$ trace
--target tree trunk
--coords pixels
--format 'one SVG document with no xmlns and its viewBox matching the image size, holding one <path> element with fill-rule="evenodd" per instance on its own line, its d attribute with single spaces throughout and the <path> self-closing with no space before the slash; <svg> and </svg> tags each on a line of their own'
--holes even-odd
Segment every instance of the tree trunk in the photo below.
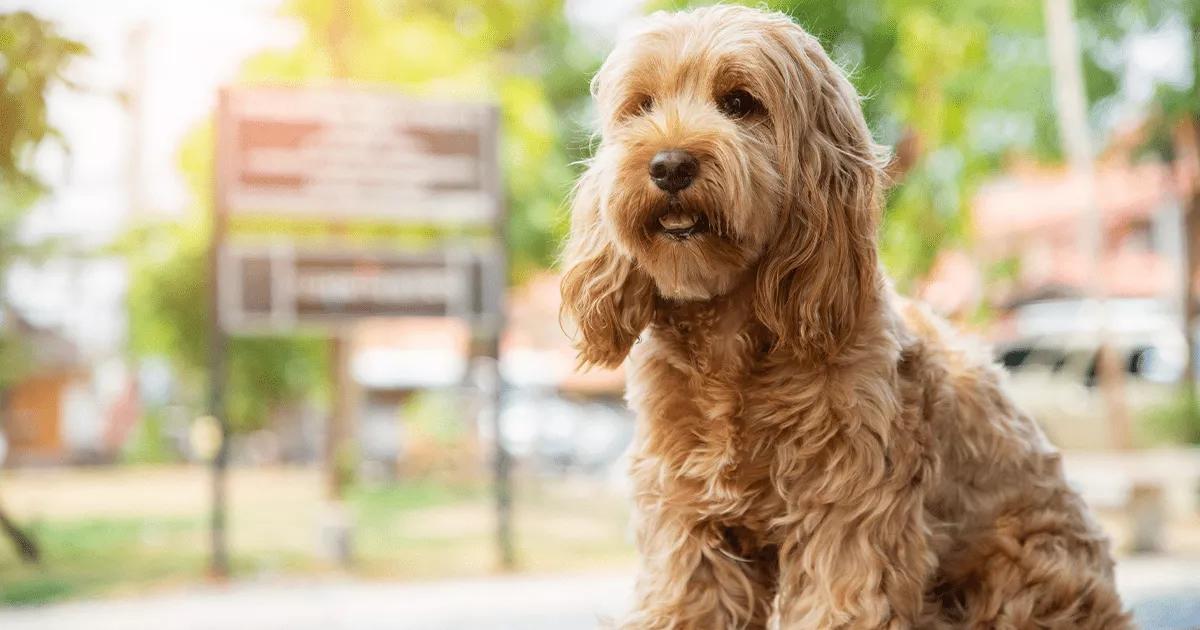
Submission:
<svg viewBox="0 0 1200 630">
<path fill-rule="evenodd" d="M 1197 351 L 1194 331 L 1198 309 L 1195 283 L 1200 264 L 1200 119 L 1194 118 L 1183 123 L 1176 131 L 1176 167 L 1190 178 L 1190 190 L 1184 190 L 1183 206 L 1185 233 L 1185 258 L 1186 270 L 1183 290 L 1184 326 L 1187 354 L 1183 385 L 1186 399 L 1186 412 L 1189 417 L 1189 432 L 1192 439 L 1200 438 L 1200 403 L 1198 399 L 1196 365 Z"/>
<path fill-rule="evenodd" d="M 15 523 L 7 516 L 2 506 L 0 506 L 0 527 L 12 542 L 22 560 L 29 564 L 35 564 L 40 562 L 40 551 L 33 538 L 19 529 Z"/>
</svg>

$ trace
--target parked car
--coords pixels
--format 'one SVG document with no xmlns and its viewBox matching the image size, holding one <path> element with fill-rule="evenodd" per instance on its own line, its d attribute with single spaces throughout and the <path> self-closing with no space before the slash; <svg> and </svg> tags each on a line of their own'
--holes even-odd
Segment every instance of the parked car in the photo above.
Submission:
<svg viewBox="0 0 1200 630">
<path fill-rule="evenodd" d="M 617 462 L 633 436 L 633 416 L 619 400 L 580 400 L 563 397 L 554 392 L 523 389 L 507 393 L 501 418 L 503 428 L 502 439 L 507 450 L 518 458 L 529 461 L 538 471 L 552 473 L 578 472 L 602 475 Z"/>
<path fill-rule="evenodd" d="M 1061 447 L 1095 449 L 1118 447 L 1112 428 L 1108 424 L 1104 395 L 1100 388 L 1097 366 L 1101 340 L 1118 356 L 1122 371 L 1118 386 L 1129 420 L 1135 423 L 1149 408 L 1168 402 L 1184 373 L 1187 359 L 1186 343 L 1179 328 L 1154 301 L 1128 300 L 1113 306 L 1103 325 L 1099 325 L 1079 301 L 1031 305 L 1034 310 L 1017 327 L 1024 335 L 996 347 L 998 359 L 1010 373 L 1009 382 L 1014 400 L 1040 423 L 1052 441 Z"/>
</svg>

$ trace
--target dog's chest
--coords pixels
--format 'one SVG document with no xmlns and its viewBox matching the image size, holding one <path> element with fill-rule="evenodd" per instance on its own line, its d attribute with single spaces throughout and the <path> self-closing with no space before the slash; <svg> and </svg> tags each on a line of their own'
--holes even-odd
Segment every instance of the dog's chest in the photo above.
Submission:
<svg viewBox="0 0 1200 630">
<path fill-rule="evenodd" d="M 690 305 L 660 310 L 647 338 L 633 350 L 629 398 L 639 417 L 639 469 L 645 471 L 644 481 L 673 503 L 688 506 L 698 514 L 763 532 L 790 506 L 809 502 L 806 487 L 819 486 L 824 467 L 818 447 L 832 423 L 830 413 L 838 404 L 817 365 L 810 369 L 796 363 L 794 355 L 772 349 L 771 334 L 754 320 L 743 299 L 715 305 Z"/>
<path fill-rule="evenodd" d="M 675 505 L 686 505 L 698 515 L 766 535 L 773 520 L 785 511 L 785 497 L 781 495 L 779 474 L 791 471 L 794 462 L 780 461 L 798 425 L 796 414 L 810 413 L 805 405 L 781 404 L 781 393 L 795 388 L 796 374 L 758 368 L 747 353 L 697 352 L 695 346 L 685 349 L 651 339 L 646 355 L 636 358 L 631 381 L 631 401 L 639 415 L 641 437 L 637 449 L 648 480 L 655 477 L 654 486 Z"/>
</svg>

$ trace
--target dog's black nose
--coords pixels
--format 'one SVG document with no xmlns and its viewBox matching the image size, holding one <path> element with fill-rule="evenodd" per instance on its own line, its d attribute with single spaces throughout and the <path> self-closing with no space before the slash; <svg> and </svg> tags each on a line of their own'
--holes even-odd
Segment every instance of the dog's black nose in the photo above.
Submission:
<svg viewBox="0 0 1200 630">
<path fill-rule="evenodd" d="M 673 149 L 658 152 L 650 162 L 649 171 L 650 177 L 659 188 L 669 193 L 675 193 L 688 187 L 692 182 L 698 170 L 698 161 L 689 153 L 683 150 Z"/>
</svg>

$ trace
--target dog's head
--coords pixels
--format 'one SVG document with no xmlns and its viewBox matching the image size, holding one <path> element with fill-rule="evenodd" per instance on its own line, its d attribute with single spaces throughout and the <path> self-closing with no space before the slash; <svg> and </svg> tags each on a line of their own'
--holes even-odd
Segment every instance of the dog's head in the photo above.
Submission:
<svg viewBox="0 0 1200 630">
<path fill-rule="evenodd" d="M 800 351 L 835 350 L 853 327 L 876 275 L 875 230 L 881 183 L 881 155 L 866 126 L 855 90 L 815 39 L 784 15 L 731 6 L 720 6 L 683 13 L 653 15 L 623 36 L 596 76 L 591 87 L 602 121 L 600 147 L 574 192 L 571 235 L 564 254 L 563 309 L 580 327 L 578 346 L 585 363 L 617 365 L 651 319 L 657 302 L 711 300 L 745 283 L 754 283 L 754 315 L 783 343 Z"/>
</svg>

